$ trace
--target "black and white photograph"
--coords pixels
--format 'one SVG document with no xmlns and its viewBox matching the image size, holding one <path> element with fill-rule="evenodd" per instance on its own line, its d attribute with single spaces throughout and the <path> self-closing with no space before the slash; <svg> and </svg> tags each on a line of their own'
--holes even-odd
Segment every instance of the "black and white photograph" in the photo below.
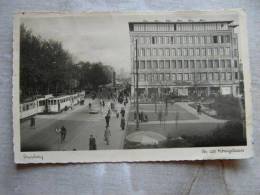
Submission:
<svg viewBox="0 0 260 195">
<path fill-rule="evenodd" d="M 103 162 L 136 161 L 153 161 L 248 158 L 252 156 L 251 123 L 251 108 L 250 81 L 245 14 L 240 10 L 229 11 L 149 12 L 122 12 L 78 13 L 26 13 L 16 14 L 14 25 L 13 117 L 15 161 L 19 163 L 58 162 Z"/>
</svg>

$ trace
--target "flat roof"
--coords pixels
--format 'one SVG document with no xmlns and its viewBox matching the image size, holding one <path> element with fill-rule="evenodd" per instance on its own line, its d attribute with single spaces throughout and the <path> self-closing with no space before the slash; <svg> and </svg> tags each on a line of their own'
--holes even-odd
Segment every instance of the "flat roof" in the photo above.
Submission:
<svg viewBox="0 0 260 195">
<path fill-rule="evenodd" d="M 136 24 L 179 24 L 194 23 L 227 23 L 229 24 L 233 22 L 233 20 L 217 21 L 205 21 L 201 20 L 203 21 L 141 21 L 133 22 L 129 22 L 128 21 L 129 25 Z"/>
</svg>

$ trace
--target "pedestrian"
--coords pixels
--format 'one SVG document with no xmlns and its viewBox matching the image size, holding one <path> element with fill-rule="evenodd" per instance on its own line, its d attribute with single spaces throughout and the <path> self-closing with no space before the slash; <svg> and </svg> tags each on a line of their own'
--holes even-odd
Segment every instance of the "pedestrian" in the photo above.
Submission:
<svg viewBox="0 0 260 195">
<path fill-rule="evenodd" d="M 102 101 L 103 109 L 105 107 L 105 103 L 103 99 Z"/>
<path fill-rule="evenodd" d="M 119 113 L 120 112 L 116 111 L 116 116 L 118 120 L 119 117 Z"/>
<path fill-rule="evenodd" d="M 162 113 L 161 109 L 158 113 L 158 120 L 160 121 L 160 125 L 162 121 Z"/>
<path fill-rule="evenodd" d="M 106 117 L 105 115 L 106 127 L 109 127 L 110 117 L 111 116 L 107 113 Z"/>
<path fill-rule="evenodd" d="M 91 134 L 89 140 L 89 150 L 96 150 L 96 141 L 95 137 Z"/>
<path fill-rule="evenodd" d="M 91 109 L 91 105 L 92 106 L 90 101 L 89 104 L 89 109 Z"/>
<path fill-rule="evenodd" d="M 124 107 L 122 107 L 120 113 L 121 113 L 121 117 L 124 117 L 125 115 L 125 111 Z"/>
<path fill-rule="evenodd" d="M 200 116 L 201 112 L 201 107 L 200 102 L 197 106 L 197 112 Z"/>
<path fill-rule="evenodd" d="M 140 121 L 143 122 L 144 120 L 144 115 L 143 111 L 141 111 L 140 116 Z"/>
<path fill-rule="evenodd" d="M 110 143 L 110 139 L 111 133 L 109 128 L 107 126 L 104 133 L 104 139 L 107 145 L 111 144 Z"/>
<path fill-rule="evenodd" d="M 34 128 L 35 128 L 35 117 L 31 117 L 30 124 L 31 127 Z"/>
<path fill-rule="evenodd" d="M 67 132 L 66 128 L 63 126 L 61 128 L 60 134 L 61 132 L 61 143 L 65 141 L 66 136 Z"/>
<path fill-rule="evenodd" d="M 121 117 L 121 121 L 120 126 L 123 131 L 125 128 L 125 117 Z"/>
</svg>

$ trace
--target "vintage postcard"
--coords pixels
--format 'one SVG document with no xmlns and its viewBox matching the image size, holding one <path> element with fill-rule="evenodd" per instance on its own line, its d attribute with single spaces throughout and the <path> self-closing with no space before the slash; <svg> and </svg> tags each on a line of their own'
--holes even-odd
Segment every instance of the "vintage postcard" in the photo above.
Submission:
<svg viewBox="0 0 260 195">
<path fill-rule="evenodd" d="M 252 111 L 250 85 L 250 69 L 247 38 L 246 15 L 241 9 L 237 10 L 161 12 L 121 12 L 57 13 L 18 13 L 14 19 L 13 72 L 13 110 L 14 150 L 15 163 L 57 163 L 80 162 L 117 162 L 228 159 L 240 159 L 252 157 Z"/>
</svg>

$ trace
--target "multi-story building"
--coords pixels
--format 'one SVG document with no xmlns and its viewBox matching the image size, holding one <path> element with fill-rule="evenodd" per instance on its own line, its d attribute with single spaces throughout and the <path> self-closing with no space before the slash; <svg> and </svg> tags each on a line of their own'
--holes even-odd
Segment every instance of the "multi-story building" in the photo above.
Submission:
<svg viewBox="0 0 260 195">
<path fill-rule="evenodd" d="M 138 61 L 139 92 L 149 96 L 153 94 L 158 94 L 172 92 L 176 92 L 180 95 L 186 95 L 195 94 L 202 95 L 219 94 L 226 95 L 230 94 L 235 96 L 239 95 L 239 91 L 240 69 L 238 51 L 238 41 L 237 34 L 233 31 L 237 25 L 233 25 L 233 21 L 181 21 L 173 22 L 169 21 L 163 22 L 158 21 L 150 22 L 145 21 L 141 22 L 129 22 L 131 61 L 132 65 L 131 69 L 132 75 L 132 92 L 134 92 L 136 74 L 136 58 Z M 136 44 L 137 46 L 137 59 L 136 56 Z"/>
</svg>

